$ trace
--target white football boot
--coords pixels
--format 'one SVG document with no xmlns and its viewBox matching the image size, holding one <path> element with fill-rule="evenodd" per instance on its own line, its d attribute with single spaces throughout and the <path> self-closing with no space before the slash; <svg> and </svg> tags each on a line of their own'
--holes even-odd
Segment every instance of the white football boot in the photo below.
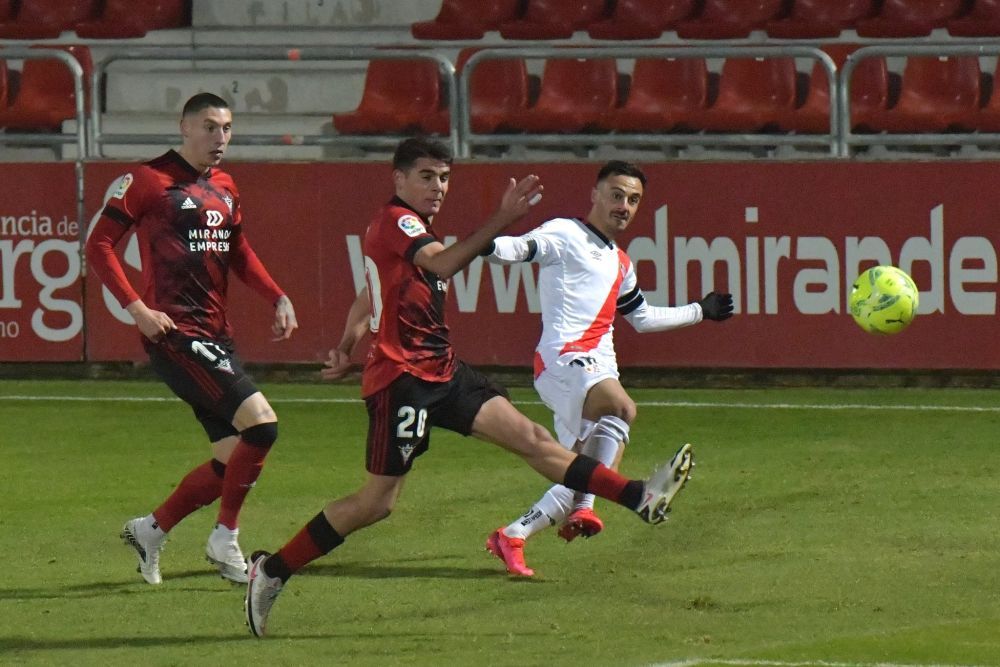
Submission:
<svg viewBox="0 0 1000 667">
<path fill-rule="evenodd" d="M 137 570 L 148 584 L 159 585 L 162 581 L 159 565 L 160 552 L 166 539 L 166 535 L 158 526 L 151 516 L 134 518 L 125 523 L 120 536 L 126 545 L 130 546 L 135 550 L 138 561 Z"/>
<path fill-rule="evenodd" d="M 643 499 L 636 511 L 642 519 L 651 524 L 657 524 L 666 520 L 672 501 L 676 495 L 684 486 L 690 475 L 691 469 L 694 464 L 692 446 L 686 443 L 674 455 L 671 460 L 656 470 L 650 478 L 646 480 Z"/>
<path fill-rule="evenodd" d="M 263 563 L 271 554 L 265 551 L 256 551 L 251 556 L 248 577 L 248 584 L 244 603 L 246 622 L 253 634 L 258 637 L 263 637 L 266 632 L 266 627 L 269 613 L 278 595 L 284 586 L 284 582 L 279 577 L 269 577 L 263 570 Z"/>
<path fill-rule="evenodd" d="M 217 567 L 222 577 L 234 583 L 242 584 L 247 582 L 247 564 L 238 543 L 238 537 L 239 529 L 231 529 L 217 523 L 209 537 L 206 548 L 206 559 Z"/>
</svg>

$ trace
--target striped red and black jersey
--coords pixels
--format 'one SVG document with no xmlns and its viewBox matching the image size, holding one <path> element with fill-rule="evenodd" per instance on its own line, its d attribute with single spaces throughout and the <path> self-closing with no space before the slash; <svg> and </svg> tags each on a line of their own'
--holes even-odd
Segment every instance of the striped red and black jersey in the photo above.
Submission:
<svg viewBox="0 0 1000 667">
<path fill-rule="evenodd" d="M 456 363 L 447 325 L 443 319 L 448 282 L 414 264 L 412 259 L 423 246 L 439 240 L 430 223 L 397 197 L 380 209 L 366 231 L 363 244 L 371 315 L 370 326 L 374 335 L 362 376 L 362 395 L 367 397 L 386 387 L 403 372 L 428 381 L 445 382 L 452 378 Z"/>
<path fill-rule="evenodd" d="M 148 307 L 166 313 L 182 333 L 213 338 L 230 338 L 232 333 L 225 306 L 230 268 L 254 290 L 275 302 L 283 293 L 267 273 L 244 237 L 239 193 L 230 175 L 216 168 L 201 174 L 175 151 L 171 150 L 120 177 L 109 194 L 101 216 L 88 243 L 88 256 L 97 273 L 123 306 L 140 298 L 127 281 L 110 248 L 133 227 L 138 238 L 142 269 L 141 298 Z M 108 221 L 118 224 L 116 230 Z"/>
</svg>

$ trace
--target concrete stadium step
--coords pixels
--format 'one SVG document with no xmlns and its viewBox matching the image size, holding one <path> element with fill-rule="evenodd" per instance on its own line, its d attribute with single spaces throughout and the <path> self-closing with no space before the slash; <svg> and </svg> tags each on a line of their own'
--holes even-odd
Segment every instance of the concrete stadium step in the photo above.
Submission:
<svg viewBox="0 0 1000 667">
<path fill-rule="evenodd" d="M 258 61 L 191 63 L 149 60 L 113 63 L 107 71 L 106 108 L 112 112 L 151 112 L 180 111 L 184 103 L 191 95 L 202 91 L 215 93 L 227 101 L 235 112 L 300 113 L 330 113 L 354 109 L 361 99 L 367 63 L 363 61 L 319 63 L 273 63 Z"/>
<path fill-rule="evenodd" d="M 243 113 L 234 118 L 234 141 L 227 152 L 227 160 L 321 159 L 331 155 L 330 147 L 301 145 L 296 142 L 303 136 L 312 136 L 332 133 L 332 122 L 328 115 L 263 114 Z M 166 134 L 163 143 L 135 144 L 114 143 L 114 136 L 107 136 L 107 143 L 102 143 L 102 153 L 110 158 L 148 159 L 162 153 L 167 147 L 179 145 L 178 124 L 179 114 L 121 113 L 108 113 L 101 116 L 101 135 L 130 134 Z M 238 137 L 242 135 L 272 135 L 288 143 L 264 146 L 241 144 Z M 63 146 L 62 154 L 67 160 L 76 156 L 76 144 Z M 71 134 L 76 131 L 76 121 L 66 121 L 62 127 L 63 133 Z"/>
<path fill-rule="evenodd" d="M 404 26 L 408 29 L 412 22 L 434 19 L 441 6 L 441 0 L 410 0 L 406 2 L 398 2 L 394 0 L 285 0 L 281 2 L 261 2 L 257 0 L 194 0 L 192 4 L 192 26 L 198 28 L 272 26 L 277 27 L 344 28 L 383 26 Z"/>
</svg>

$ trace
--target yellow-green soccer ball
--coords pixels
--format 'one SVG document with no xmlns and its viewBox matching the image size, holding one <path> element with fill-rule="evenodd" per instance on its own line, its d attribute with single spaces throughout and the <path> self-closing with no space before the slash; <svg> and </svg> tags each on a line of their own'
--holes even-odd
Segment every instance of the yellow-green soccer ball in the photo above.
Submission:
<svg viewBox="0 0 1000 667">
<path fill-rule="evenodd" d="M 891 266 L 877 266 L 864 271 L 854 282 L 849 304 L 852 316 L 857 324 L 868 333 L 887 335 L 899 333 L 909 325 L 915 316 L 919 303 L 919 291 L 911 277 L 898 268 Z"/>
</svg>

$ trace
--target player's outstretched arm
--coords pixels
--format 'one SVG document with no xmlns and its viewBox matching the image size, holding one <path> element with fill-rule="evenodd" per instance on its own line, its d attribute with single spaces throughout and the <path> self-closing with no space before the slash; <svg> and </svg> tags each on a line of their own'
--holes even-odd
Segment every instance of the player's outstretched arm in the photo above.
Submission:
<svg viewBox="0 0 1000 667">
<path fill-rule="evenodd" d="M 530 175 L 518 182 L 511 178 L 498 208 L 481 227 L 467 237 L 446 248 L 441 243 L 431 243 L 420 249 L 414 257 L 414 264 L 446 280 L 465 267 L 490 245 L 491 241 L 508 227 L 526 214 L 543 190 L 539 177 L 535 175 Z"/>
<path fill-rule="evenodd" d="M 351 355 L 359 343 L 365 338 L 370 326 L 370 302 L 367 287 L 362 289 L 350 307 L 342 338 L 337 347 L 330 350 L 328 358 L 321 370 L 321 378 L 328 380 L 338 379 L 346 374 L 351 366 Z"/>
<path fill-rule="evenodd" d="M 641 333 L 665 331 L 689 326 L 704 320 L 722 321 L 731 317 L 734 309 L 731 295 L 713 292 L 701 300 L 680 307 L 660 307 L 652 306 L 647 303 L 641 290 L 636 287 L 618 300 L 617 309 L 636 330 Z"/>
</svg>

